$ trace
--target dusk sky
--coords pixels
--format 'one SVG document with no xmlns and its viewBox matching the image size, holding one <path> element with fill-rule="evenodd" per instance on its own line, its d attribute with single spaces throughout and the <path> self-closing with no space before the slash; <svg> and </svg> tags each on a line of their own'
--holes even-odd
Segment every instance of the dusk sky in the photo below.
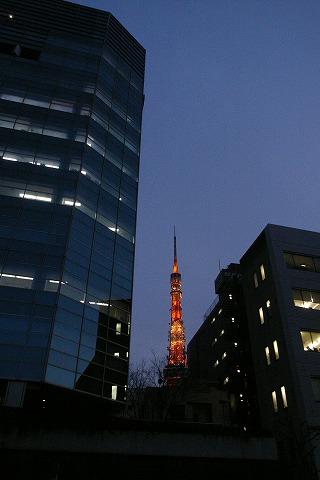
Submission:
<svg viewBox="0 0 320 480">
<path fill-rule="evenodd" d="M 239 260 L 266 225 L 272 223 L 320 232 L 319 196 L 320 114 L 320 1 L 313 0 L 76 0 L 82 4 L 111 12 L 146 49 L 145 103 L 143 121 L 136 247 L 131 348 L 131 362 L 135 363 L 152 358 L 152 351 L 159 358 L 167 354 L 170 313 L 170 276 L 173 265 L 173 232 L 176 227 L 179 268 L 182 277 L 182 305 L 187 344 L 200 327 L 205 312 L 215 299 L 214 281 L 221 268 Z"/>
</svg>

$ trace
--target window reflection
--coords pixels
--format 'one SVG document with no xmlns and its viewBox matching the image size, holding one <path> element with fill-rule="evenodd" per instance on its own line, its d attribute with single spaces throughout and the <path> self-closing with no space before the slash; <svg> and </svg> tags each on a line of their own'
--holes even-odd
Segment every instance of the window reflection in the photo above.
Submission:
<svg viewBox="0 0 320 480">
<path fill-rule="evenodd" d="M 285 261 L 288 268 L 292 268 L 302 270 L 316 272 L 320 272 L 320 258 L 315 256 L 308 256 L 286 252 L 284 254 Z"/>
</svg>

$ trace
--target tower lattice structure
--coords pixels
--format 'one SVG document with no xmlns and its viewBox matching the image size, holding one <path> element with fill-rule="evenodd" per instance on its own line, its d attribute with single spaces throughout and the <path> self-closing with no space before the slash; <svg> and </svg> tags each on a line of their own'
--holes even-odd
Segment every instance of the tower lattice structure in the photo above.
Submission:
<svg viewBox="0 0 320 480">
<path fill-rule="evenodd" d="M 185 339 L 185 332 L 182 315 L 182 291 L 181 287 L 182 283 L 181 276 L 179 272 L 176 242 L 176 236 L 174 230 L 174 259 L 173 272 L 170 277 L 171 289 L 171 319 L 169 337 L 169 348 L 168 363 L 165 369 L 165 374 L 166 384 L 170 386 L 175 385 L 180 379 L 186 375 L 187 371 L 187 359 Z"/>
</svg>

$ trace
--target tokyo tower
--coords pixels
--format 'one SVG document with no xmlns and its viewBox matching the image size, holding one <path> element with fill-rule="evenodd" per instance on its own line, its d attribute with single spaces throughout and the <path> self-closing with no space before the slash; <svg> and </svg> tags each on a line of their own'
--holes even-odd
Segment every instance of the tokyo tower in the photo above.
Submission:
<svg viewBox="0 0 320 480">
<path fill-rule="evenodd" d="M 182 377 L 186 376 L 187 372 L 187 360 L 185 340 L 185 333 L 182 316 L 182 302 L 181 304 L 182 295 L 181 284 L 182 286 L 181 275 L 179 272 L 177 254 L 175 229 L 174 231 L 174 259 L 173 272 L 170 277 L 171 289 L 171 300 L 172 304 L 171 309 L 171 319 L 169 337 L 169 347 L 168 364 L 164 371 L 166 385 L 173 386 L 177 384 Z"/>
</svg>

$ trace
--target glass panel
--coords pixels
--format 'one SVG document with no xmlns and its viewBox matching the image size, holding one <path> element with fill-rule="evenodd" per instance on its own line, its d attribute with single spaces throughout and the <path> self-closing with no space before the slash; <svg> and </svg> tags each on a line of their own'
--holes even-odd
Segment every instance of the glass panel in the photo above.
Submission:
<svg viewBox="0 0 320 480">
<path fill-rule="evenodd" d="M 62 386 L 69 388 L 73 388 L 74 386 L 75 374 L 72 372 L 59 368 L 49 365 L 48 366 L 46 374 L 46 379 L 45 377 L 46 382 Z"/>
</svg>

